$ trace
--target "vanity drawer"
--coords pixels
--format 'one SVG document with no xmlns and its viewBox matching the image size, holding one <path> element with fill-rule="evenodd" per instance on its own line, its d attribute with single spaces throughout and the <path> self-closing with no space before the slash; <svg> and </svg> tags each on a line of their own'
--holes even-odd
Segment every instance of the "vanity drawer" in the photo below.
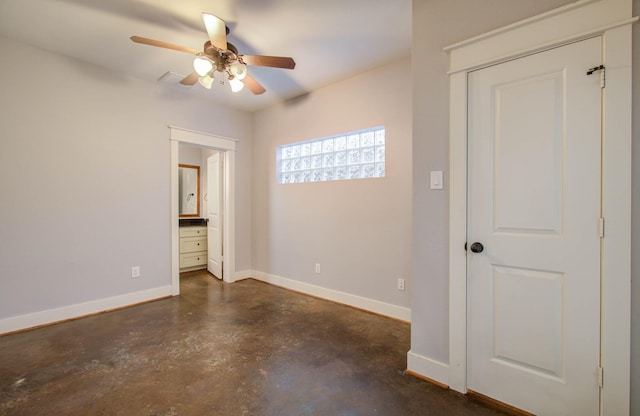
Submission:
<svg viewBox="0 0 640 416">
<path fill-rule="evenodd" d="M 201 226 L 191 226 L 189 227 L 180 227 L 179 230 L 179 235 L 181 238 L 184 237 L 191 237 L 206 236 L 207 234 L 207 229 L 205 226 L 199 227 Z"/>
<path fill-rule="evenodd" d="M 207 251 L 207 236 L 202 236 L 200 237 L 184 237 L 180 239 L 180 253 L 188 253 L 202 251 Z"/>
<path fill-rule="evenodd" d="M 184 268 L 205 265 L 207 264 L 207 251 L 199 252 L 180 254 L 180 268 Z"/>
</svg>

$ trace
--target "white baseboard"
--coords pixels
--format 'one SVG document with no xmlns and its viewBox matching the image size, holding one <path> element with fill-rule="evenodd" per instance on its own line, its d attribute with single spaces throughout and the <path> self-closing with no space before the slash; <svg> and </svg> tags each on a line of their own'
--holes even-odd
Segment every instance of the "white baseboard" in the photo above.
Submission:
<svg viewBox="0 0 640 416">
<path fill-rule="evenodd" d="M 343 292 L 314 285 L 258 271 L 252 271 L 251 275 L 254 279 L 277 286 L 298 292 L 350 306 L 403 321 L 407 322 L 411 322 L 411 309 Z"/>
<path fill-rule="evenodd" d="M 409 351 L 407 354 L 407 370 L 424 377 L 435 381 L 444 385 L 449 386 L 449 365 Z"/>
<path fill-rule="evenodd" d="M 253 277 L 254 271 L 249 269 L 249 270 L 236 271 L 234 275 L 234 282 L 237 281 L 248 279 Z"/>
<path fill-rule="evenodd" d="M 3 334 L 58 322 L 124 307 L 169 296 L 172 296 L 172 288 L 170 285 L 96 300 L 28 314 L 2 319 L 0 319 L 0 334 Z"/>
</svg>

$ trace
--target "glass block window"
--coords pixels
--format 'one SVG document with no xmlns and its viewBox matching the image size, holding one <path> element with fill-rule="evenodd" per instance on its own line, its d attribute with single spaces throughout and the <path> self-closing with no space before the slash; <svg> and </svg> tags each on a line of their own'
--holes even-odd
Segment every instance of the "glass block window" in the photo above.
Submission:
<svg viewBox="0 0 640 416">
<path fill-rule="evenodd" d="M 368 129 L 281 146 L 277 150 L 277 179 L 280 184 L 370 178 L 385 177 L 385 127 L 376 127 Z"/>
</svg>

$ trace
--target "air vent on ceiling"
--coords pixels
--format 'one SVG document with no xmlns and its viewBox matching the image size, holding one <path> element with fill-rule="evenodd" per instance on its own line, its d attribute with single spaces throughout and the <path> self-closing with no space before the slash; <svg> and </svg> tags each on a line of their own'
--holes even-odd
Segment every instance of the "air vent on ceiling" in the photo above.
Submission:
<svg viewBox="0 0 640 416">
<path fill-rule="evenodd" d="M 192 86 L 185 86 L 179 82 L 186 76 L 170 71 L 168 71 L 158 78 L 158 82 L 169 84 L 175 86 L 179 88 L 188 88 Z"/>
</svg>

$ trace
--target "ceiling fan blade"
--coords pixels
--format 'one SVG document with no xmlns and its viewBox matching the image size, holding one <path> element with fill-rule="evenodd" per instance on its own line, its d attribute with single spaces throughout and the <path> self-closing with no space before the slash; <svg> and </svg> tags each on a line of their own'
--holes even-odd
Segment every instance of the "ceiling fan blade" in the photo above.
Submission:
<svg viewBox="0 0 640 416">
<path fill-rule="evenodd" d="M 167 42 L 146 38 L 138 36 L 131 36 L 130 38 L 133 42 L 159 47 L 170 49 L 187 53 L 196 55 L 200 54 L 200 51 L 190 48 L 185 47 Z"/>
<path fill-rule="evenodd" d="M 262 94 L 266 91 L 264 87 L 261 85 L 253 78 L 248 74 L 247 74 L 243 81 L 245 85 L 253 94 L 258 95 Z"/>
<path fill-rule="evenodd" d="M 289 69 L 294 69 L 296 64 L 293 58 L 287 57 L 268 56 L 254 55 L 240 55 L 240 59 L 247 65 L 271 67 Z"/>
<path fill-rule="evenodd" d="M 227 50 L 226 27 L 225 22 L 221 19 L 216 16 L 211 14 L 204 13 L 202 14 L 205 27 L 209 36 L 212 45 L 219 49 Z"/>
<path fill-rule="evenodd" d="M 197 73 L 193 72 L 180 81 L 180 84 L 185 85 L 194 85 L 199 80 L 199 76 Z"/>
</svg>

